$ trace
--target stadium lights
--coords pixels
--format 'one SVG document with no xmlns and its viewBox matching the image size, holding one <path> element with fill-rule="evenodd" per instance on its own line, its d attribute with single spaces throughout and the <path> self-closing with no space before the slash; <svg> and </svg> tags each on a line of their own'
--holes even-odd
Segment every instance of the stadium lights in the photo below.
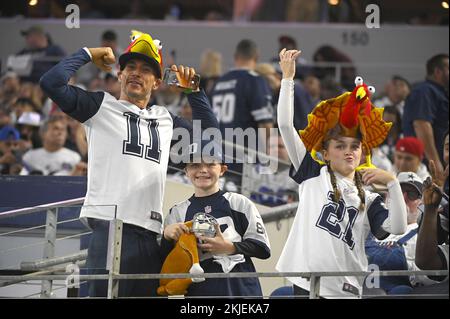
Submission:
<svg viewBox="0 0 450 319">
<path fill-rule="evenodd" d="M 339 0 L 328 0 L 329 5 L 335 6 L 339 4 Z"/>
<path fill-rule="evenodd" d="M 449 5 L 447 1 L 442 1 L 442 3 L 441 4 L 444 9 L 449 9 Z"/>
<path fill-rule="evenodd" d="M 34 6 L 38 4 L 38 0 L 30 0 L 28 4 L 30 5 L 28 6 Z"/>
</svg>

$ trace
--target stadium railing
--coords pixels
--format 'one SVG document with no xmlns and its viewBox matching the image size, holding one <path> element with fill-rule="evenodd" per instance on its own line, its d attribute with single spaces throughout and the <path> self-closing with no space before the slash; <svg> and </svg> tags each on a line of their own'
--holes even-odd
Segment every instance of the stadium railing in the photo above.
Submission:
<svg viewBox="0 0 450 319">
<path fill-rule="evenodd" d="M 86 231 L 73 235 L 58 238 L 57 233 L 58 226 L 61 222 L 57 221 L 58 210 L 72 206 L 82 204 L 83 198 L 26 208 L 12 210 L 0 213 L 0 219 L 10 218 L 28 214 L 35 214 L 46 210 L 46 224 L 24 229 L 1 233 L 0 238 L 10 236 L 29 231 L 38 227 L 45 229 L 43 242 L 33 243 L 27 246 L 35 246 L 43 243 L 43 259 L 32 261 L 21 261 L 18 269 L 9 269 L 13 272 L 8 273 L 4 266 L 0 273 L 0 287 L 5 287 L 20 283 L 33 284 L 41 280 L 41 292 L 23 296 L 13 296 L 23 298 L 29 298 L 38 296 L 42 298 L 51 298 L 56 290 L 67 289 L 67 297 L 78 297 L 80 284 L 88 280 L 108 280 L 108 298 L 119 298 L 118 291 L 120 280 L 131 279 L 191 278 L 198 277 L 198 275 L 182 274 L 120 274 L 120 255 L 122 236 L 122 221 L 117 219 L 111 221 L 110 232 L 110 243 L 107 264 L 109 268 L 109 273 L 104 275 L 88 275 L 80 274 L 80 269 L 84 264 L 87 254 L 86 250 L 81 250 L 69 255 L 55 257 L 55 246 L 57 241 L 69 238 L 78 237 L 90 232 Z M 310 278 L 310 293 L 308 298 L 313 299 L 320 298 L 320 282 L 321 278 L 333 276 L 357 276 L 375 278 L 382 276 L 408 276 L 415 275 L 448 276 L 448 270 L 432 271 L 380 271 L 352 272 L 287 272 L 217 273 L 208 273 L 200 276 L 206 278 L 237 278 L 256 277 L 260 278 L 269 277 L 297 277 Z M 271 212 L 261 215 L 265 222 L 294 216 L 298 203 L 292 203 L 274 208 Z M 53 288 L 54 281 L 65 282 Z M 0 257 L 3 259 L 7 251 L 0 251 Z M 415 295 L 407 295 L 403 297 L 422 297 Z M 433 297 L 443 297 L 441 294 Z M 342 296 L 327 296 L 344 298 Z M 24 246 L 12 249 L 24 248 Z M 245 296 L 235 296 L 236 298 Z"/>
</svg>

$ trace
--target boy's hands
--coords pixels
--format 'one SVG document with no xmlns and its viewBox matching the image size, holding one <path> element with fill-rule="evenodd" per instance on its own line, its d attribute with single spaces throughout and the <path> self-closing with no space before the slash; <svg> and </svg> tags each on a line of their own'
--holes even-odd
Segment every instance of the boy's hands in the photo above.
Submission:
<svg viewBox="0 0 450 319">
<path fill-rule="evenodd" d="M 167 240 L 171 240 L 178 241 L 179 237 L 184 233 L 189 233 L 189 228 L 183 223 L 177 223 L 166 226 L 163 233 L 165 239 Z"/>
<path fill-rule="evenodd" d="M 200 237 L 202 244 L 198 245 L 201 250 L 213 254 L 224 254 L 231 255 L 235 253 L 235 248 L 232 242 L 229 241 L 224 238 L 219 226 L 220 225 L 215 224 L 216 232 L 216 236 L 213 238 L 204 237 L 204 236 Z"/>
</svg>

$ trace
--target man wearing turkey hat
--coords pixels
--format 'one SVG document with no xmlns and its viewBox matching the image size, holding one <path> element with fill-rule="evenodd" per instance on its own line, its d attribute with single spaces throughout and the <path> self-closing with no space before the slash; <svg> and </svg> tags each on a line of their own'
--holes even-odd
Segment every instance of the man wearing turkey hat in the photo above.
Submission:
<svg viewBox="0 0 450 319">
<path fill-rule="evenodd" d="M 422 162 L 424 155 L 424 146 L 422 142 L 418 139 L 414 137 L 404 137 L 406 138 L 399 139 L 396 144 L 394 156 L 394 164 L 393 169 L 395 174 L 402 172 L 413 172 L 417 174 L 422 180 L 426 180 L 430 175 L 426 167 Z"/>
<path fill-rule="evenodd" d="M 87 192 L 80 217 L 93 231 L 89 246 L 86 265 L 89 274 L 105 274 L 108 234 L 108 221 L 116 218 L 122 220 L 124 224 L 123 231 L 120 274 L 160 273 L 161 263 L 157 238 L 162 231 L 162 205 L 171 140 L 175 128 L 183 127 L 192 132 L 192 125 L 179 117 L 172 114 L 164 107 L 156 105 L 148 105 L 152 93 L 161 84 L 162 58 L 160 41 L 152 39 L 149 34 L 133 31 L 131 44 L 119 58 L 120 70 L 118 77 L 121 87 L 120 96 L 118 100 L 106 92 L 89 92 L 67 84 L 71 76 L 82 66 L 91 61 L 103 71 L 110 71 L 115 58 L 111 48 L 84 48 L 63 60 L 42 77 L 40 83 L 44 91 L 65 113 L 83 123 L 88 141 L 88 181 Z M 193 110 L 193 118 L 201 121 L 202 128 L 219 127 L 204 91 L 198 90 L 188 95 L 189 102 Z M 119 296 L 155 296 L 159 280 L 126 280 L 119 283 Z M 107 281 L 94 280 L 89 283 L 89 296 L 105 297 L 107 292 Z M 181 80 L 191 81 L 196 73 L 193 68 L 173 65 L 171 69 L 179 73 Z"/>
</svg>

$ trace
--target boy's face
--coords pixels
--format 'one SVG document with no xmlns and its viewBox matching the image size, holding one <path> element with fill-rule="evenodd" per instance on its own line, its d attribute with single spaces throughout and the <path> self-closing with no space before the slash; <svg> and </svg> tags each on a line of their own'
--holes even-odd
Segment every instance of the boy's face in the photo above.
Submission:
<svg viewBox="0 0 450 319">
<path fill-rule="evenodd" d="M 213 162 L 209 163 L 202 162 L 200 163 L 191 163 L 187 164 L 185 170 L 188 177 L 196 189 L 197 188 L 201 189 L 205 191 L 217 187 L 219 178 L 226 172 L 227 166 L 217 162 Z"/>
</svg>

